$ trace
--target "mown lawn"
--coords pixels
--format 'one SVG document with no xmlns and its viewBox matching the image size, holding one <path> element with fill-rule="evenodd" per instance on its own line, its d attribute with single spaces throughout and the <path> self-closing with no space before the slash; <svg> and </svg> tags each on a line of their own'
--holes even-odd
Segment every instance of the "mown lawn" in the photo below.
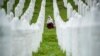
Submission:
<svg viewBox="0 0 100 56">
<path fill-rule="evenodd" d="M 38 52 L 37 53 L 33 53 L 33 56 L 66 56 L 64 52 L 63 54 L 63 52 L 60 48 L 58 44 L 57 38 L 56 35 L 56 29 L 47 29 L 46 27 L 46 23 L 45 26 L 43 37 L 43 40 L 40 47 Z M 45 18 L 46 20 L 49 14 L 52 18 L 54 18 L 53 15 L 53 0 L 46 0 L 46 12 L 45 10 L 46 14 L 46 18 Z M 60 10 L 62 18 L 64 18 L 65 21 L 67 19 L 66 14 L 66 10 L 63 6 L 63 2 L 62 4 L 63 0 L 59 0 L 58 3 L 58 5 L 61 5 L 58 7 L 61 7 Z M 35 18 L 36 19 L 39 12 L 37 12 L 41 9 L 39 8 L 41 3 L 40 1 L 42 0 L 37 0 L 36 2 L 36 6 L 34 15 L 33 19 Z M 36 21 L 36 20 L 32 20 L 32 22 Z"/>
</svg>

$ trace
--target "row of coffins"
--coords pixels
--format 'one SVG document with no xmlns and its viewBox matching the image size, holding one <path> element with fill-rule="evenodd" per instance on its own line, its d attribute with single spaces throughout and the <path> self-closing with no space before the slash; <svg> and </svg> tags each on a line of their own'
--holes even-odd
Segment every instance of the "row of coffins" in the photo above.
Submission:
<svg viewBox="0 0 100 56">
<path fill-rule="evenodd" d="M 24 4 L 25 0 L 19 0 L 19 2 L 17 6 L 16 8 L 15 6 L 15 14 L 12 12 L 11 12 L 13 4 L 12 3 L 8 6 L 7 11 L 8 11 L 6 15 L 6 13 L 4 9 L 2 9 L 4 8 L 0 9 L 0 56 L 32 56 L 32 52 L 37 52 L 39 47 L 40 47 L 40 43 L 42 42 L 42 36 L 44 28 L 45 12 L 45 8 L 46 0 L 42 0 L 40 12 L 36 23 L 32 23 L 30 26 L 30 22 L 32 18 L 34 10 L 35 5 L 35 1 L 37 0 L 31 0 L 28 8 L 24 13 L 22 16 L 21 16 L 24 6 Z M 10 2 L 12 1 L 12 0 L 7 1 Z M 13 2 L 15 2 L 15 0 L 13 0 Z M 20 15 L 21 17 L 19 18 Z M 10 6 L 12 7 L 9 7 Z"/>
<path fill-rule="evenodd" d="M 65 51 L 66 51 L 66 56 L 100 56 L 100 52 L 99 54 L 100 50 L 99 48 L 100 46 L 100 39 L 99 41 L 100 37 L 99 39 L 100 35 L 100 2 L 97 2 L 97 0 L 94 1 L 96 2 L 92 1 L 91 0 L 92 5 L 87 5 L 81 1 L 82 0 L 77 1 L 76 5 L 78 5 L 78 12 L 75 11 L 77 10 L 74 10 L 70 3 L 67 3 L 67 13 L 68 21 L 64 22 L 61 17 L 59 13 L 59 11 L 56 0 L 53 0 L 54 15 L 56 28 L 56 32 L 58 40 L 58 43 L 62 50 Z"/>
</svg>

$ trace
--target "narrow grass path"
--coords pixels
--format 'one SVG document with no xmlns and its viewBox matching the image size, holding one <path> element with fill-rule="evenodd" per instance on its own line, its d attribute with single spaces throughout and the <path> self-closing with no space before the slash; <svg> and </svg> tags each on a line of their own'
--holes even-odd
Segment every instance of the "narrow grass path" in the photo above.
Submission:
<svg viewBox="0 0 100 56">
<path fill-rule="evenodd" d="M 41 7 L 41 4 L 42 0 L 36 0 L 34 10 L 33 16 L 31 22 L 32 23 L 36 23 L 36 22 L 38 18 Z"/>
<path fill-rule="evenodd" d="M 38 53 L 33 53 L 33 56 L 65 56 L 65 53 L 63 53 L 58 45 L 58 42 L 56 36 L 56 29 L 47 29 L 46 27 L 46 23 L 45 25 L 43 37 L 43 40 L 39 49 Z M 46 0 L 46 21 L 48 16 L 49 14 L 53 19 L 53 0 Z M 36 18 L 35 16 L 34 18 Z M 38 9 L 38 8 L 37 7 L 37 9 Z"/>
<path fill-rule="evenodd" d="M 67 10 L 64 6 L 63 0 L 57 0 L 57 4 L 59 9 L 60 15 L 61 16 L 63 21 L 67 21 Z"/>
</svg>

